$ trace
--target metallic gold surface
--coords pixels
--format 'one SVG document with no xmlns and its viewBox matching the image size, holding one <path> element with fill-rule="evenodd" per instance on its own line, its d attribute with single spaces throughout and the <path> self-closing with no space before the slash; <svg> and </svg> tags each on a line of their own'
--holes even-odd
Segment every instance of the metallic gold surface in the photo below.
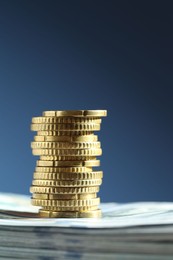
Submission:
<svg viewBox="0 0 173 260">
<path fill-rule="evenodd" d="M 96 160 L 96 156 L 68 156 L 52 155 L 41 155 L 40 158 L 40 160 L 45 161 L 81 161 Z"/>
<path fill-rule="evenodd" d="M 84 118 L 86 117 L 80 118 L 81 117 L 76 118 L 72 117 L 33 117 L 32 120 L 32 124 L 58 124 L 56 123 L 66 124 L 77 123 L 86 124 L 90 123 L 99 124 L 101 123 L 101 119 L 96 117 Z"/>
<path fill-rule="evenodd" d="M 44 206 L 45 211 L 46 210 L 53 211 L 75 211 L 84 212 L 98 209 L 98 205 L 93 205 L 95 206 L 83 206 L 79 207 L 79 206 L 74 207 L 76 206 L 72 207 L 61 207 L 55 206 L 57 207 L 53 206 Z M 37 206 L 39 206 L 38 204 Z"/>
<path fill-rule="evenodd" d="M 50 173 L 34 172 L 34 176 L 33 174 L 34 179 L 51 180 L 82 180 L 99 179 L 103 178 L 103 172 L 101 171 L 94 171 L 96 172 L 84 173 L 66 173 L 68 172 L 60 173 Z"/>
<path fill-rule="evenodd" d="M 37 134 L 34 138 L 35 141 L 40 142 L 79 142 L 77 141 L 82 142 L 96 142 L 98 140 L 98 136 L 97 136 L 93 134 L 89 134 L 87 135 L 71 136 L 67 135 L 69 136 L 62 135 L 64 136 L 37 136 Z"/>
<path fill-rule="evenodd" d="M 53 211 L 44 210 L 40 209 L 39 212 L 40 217 L 47 218 L 100 218 L 102 214 L 101 215 L 101 211 L 100 209 L 92 210 L 94 211 L 80 212 L 73 212 Z"/>
<path fill-rule="evenodd" d="M 69 156 L 98 156 L 102 155 L 102 149 L 100 148 L 96 149 L 32 149 L 33 156 L 34 155 L 40 155 L 38 156 L 45 155 L 52 155 Z"/>
<path fill-rule="evenodd" d="M 96 149 L 101 147 L 101 146 L 100 142 L 31 142 L 31 148 L 36 149 Z"/>
<path fill-rule="evenodd" d="M 47 218 L 86 218 L 97 218 L 101 217 L 101 211 L 98 207 L 101 199 L 96 197 L 102 182 L 103 175 L 103 171 L 93 171 L 93 167 L 100 166 L 100 162 L 96 157 L 102 155 L 101 143 L 98 141 L 98 137 L 94 133 L 94 131 L 99 131 L 102 120 L 101 118 L 107 115 L 107 110 L 70 110 L 68 111 L 44 111 L 42 117 L 32 117 L 31 130 L 38 132 L 31 145 L 33 155 L 41 157 L 37 161 L 32 183 L 30 190 L 32 194 L 31 203 L 33 205 L 43 207 L 39 211 L 39 216 Z"/>
<path fill-rule="evenodd" d="M 100 124 L 31 124 L 31 130 L 34 131 L 96 131 L 100 130 Z"/>
<path fill-rule="evenodd" d="M 99 191 L 99 186 L 81 187 L 50 187 L 32 186 L 30 188 L 30 192 L 33 193 L 37 193 L 54 194 L 75 194 L 92 193 L 98 193 Z"/>
<path fill-rule="evenodd" d="M 65 117 L 72 117 L 70 116 L 75 117 L 103 117 L 107 116 L 107 111 L 105 110 L 67 110 L 65 111 L 44 111 L 42 115 L 45 116 L 49 116 L 52 117 L 50 116 L 62 117 L 60 116 Z"/>
<path fill-rule="evenodd" d="M 61 207 L 77 207 L 94 206 L 98 206 L 100 202 L 100 198 L 89 199 L 85 200 L 60 200 L 54 199 L 49 200 L 43 199 L 37 199 L 31 198 L 32 204 L 33 205 L 40 206 Z"/>
<path fill-rule="evenodd" d="M 82 180 L 50 180 L 39 180 L 34 179 L 32 182 L 33 187 L 34 186 L 38 186 L 55 187 L 84 187 L 93 186 L 97 186 L 101 185 L 102 181 L 101 179 Z"/>
<path fill-rule="evenodd" d="M 96 193 L 82 194 L 48 194 L 38 193 L 34 193 L 32 196 L 32 198 L 36 199 L 49 200 L 84 200 L 96 198 L 97 194 Z"/>
<path fill-rule="evenodd" d="M 82 166 L 89 167 L 95 167 L 100 166 L 100 162 L 99 160 L 95 160 L 81 161 L 45 161 L 39 160 L 36 162 L 37 166 L 44 166 L 42 167 L 46 166 L 57 167 L 65 166 L 63 167 L 68 166 L 66 167 L 71 166 L 79 166 L 84 167 Z"/>
<path fill-rule="evenodd" d="M 37 135 L 40 136 L 62 136 L 60 137 L 67 136 L 76 136 L 74 137 L 78 136 L 91 135 L 93 134 L 93 131 L 67 131 L 63 130 L 65 131 L 37 131 Z"/>
<path fill-rule="evenodd" d="M 92 168 L 90 167 L 36 167 L 35 170 L 37 172 L 52 173 L 85 173 L 92 172 Z"/>
</svg>

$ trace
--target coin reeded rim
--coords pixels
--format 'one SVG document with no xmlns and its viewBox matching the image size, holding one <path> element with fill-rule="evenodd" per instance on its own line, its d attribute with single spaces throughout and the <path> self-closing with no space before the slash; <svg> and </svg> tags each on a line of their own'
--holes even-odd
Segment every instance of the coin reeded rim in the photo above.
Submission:
<svg viewBox="0 0 173 260">
<path fill-rule="evenodd" d="M 100 202 L 100 198 L 98 197 L 96 198 L 80 200 L 66 200 L 48 199 L 39 199 L 31 198 L 31 201 L 33 205 L 43 206 L 62 207 L 81 207 L 94 206 L 98 206 Z"/>
<path fill-rule="evenodd" d="M 72 211 L 72 212 L 76 211 L 81 212 L 85 212 L 98 209 L 98 205 L 95 205 L 91 206 L 83 206 L 79 207 L 79 206 L 70 207 L 66 207 L 50 206 L 44 206 L 45 211 L 46 210 L 59 211 Z"/>
<path fill-rule="evenodd" d="M 36 193 L 53 194 L 78 194 L 91 193 L 95 193 L 99 192 L 99 186 L 95 186 L 81 187 L 47 187 L 35 186 L 31 186 L 30 188 L 30 192 L 32 193 Z"/>
<path fill-rule="evenodd" d="M 102 120 L 102 119 L 95 117 L 91 118 L 93 117 L 86 118 L 82 117 L 51 117 L 45 116 L 47 117 L 33 117 L 31 122 L 33 123 L 31 124 L 52 124 L 61 123 L 65 124 L 78 123 L 82 123 L 86 124 L 91 123 L 101 124 Z"/>
<path fill-rule="evenodd" d="M 36 166 L 35 170 L 36 172 L 51 173 L 64 173 L 62 172 L 67 173 L 88 173 L 92 172 L 92 167 L 74 167 L 76 166 L 72 167 L 59 167 L 43 166 Z"/>
<path fill-rule="evenodd" d="M 86 180 L 99 179 L 103 178 L 103 172 L 101 171 L 95 171 L 91 172 L 85 172 L 81 173 L 77 172 L 76 173 L 72 172 L 73 173 L 68 172 L 54 173 L 34 172 L 33 177 L 34 179 L 51 180 Z"/>
<path fill-rule="evenodd" d="M 89 124 L 31 124 L 31 130 L 34 131 L 72 131 L 99 131 L 100 129 L 100 124 L 97 124 L 91 123 Z"/>
<path fill-rule="evenodd" d="M 101 156 L 102 154 L 102 149 L 100 148 L 95 148 L 91 149 L 32 149 L 32 154 L 34 155 L 38 155 L 40 156 L 45 155 L 52 156 L 50 155 L 71 156 Z"/>
<path fill-rule="evenodd" d="M 102 184 L 102 180 L 101 178 L 99 179 L 91 179 L 83 180 L 79 179 L 71 180 L 53 180 L 37 179 L 33 179 L 32 184 L 33 186 L 50 187 L 83 187 L 96 186 L 100 186 Z"/>
<path fill-rule="evenodd" d="M 62 142 L 54 142 L 56 141 L 48 142 L 38 142 L 35 141 L 31 142 L 31 148 L 34 149 L 96 149 L 101 147 L 101 143 L 99 141 L 95 142 Z"/>
</svg>

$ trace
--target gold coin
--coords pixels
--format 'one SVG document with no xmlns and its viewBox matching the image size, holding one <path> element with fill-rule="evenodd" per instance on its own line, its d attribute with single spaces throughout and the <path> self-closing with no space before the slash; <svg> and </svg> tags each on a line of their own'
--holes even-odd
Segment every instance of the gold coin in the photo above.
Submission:
<svg viewBox="0 0 173 260">
<path fill-rule="evenodd" d="M 44 148 L 45 149 L 93 149 L 100 148 L 101 145 L 100 142 L 31 142 L 31 148 L 36 149 Z"/>
<path fill-rule="evenodd" d="M 101 179 L 97 179 L 83 180 L 40 180 L 36 179 L 32 181 L 32 185 L 34 186 L 38 186 L 55 187 L 80 187 L 93 186 L 97 186 L 101 185 L 102 181 Z"/>
<path fill-rule="evenodd" d="M 79 206 L 73 207 L 61 207 L 55 206 L 57 207 L 51 206 L 46 206 L 42 207 L 45 209 L 43 210 L 58 211 L 75 211 L 82 212 L 94 210 L 98 209 L 98 205 L 93 205 L 95 206 L 87 206 L 77 207 Z"/>
<path fill-rule="evenodd" d="M 100 209 L 92 210 L 94 211 L 80 212 L 69 212 L 65 211 L 67 212 L 59 211 L 52 211 L 40 209 L 39 212 L 39 216 L 42 218 L 100 218 L 102 214 L 101 215 L 101 211 Z"/>
<path fill-rule="evenodd" d="M 62 136 L 60 137 L 67 136 L 77 136 L 92 135 L 93 133 L 93 131 L 37 131 L 37 135 L 40 136 Z"/>
<path fill-rule="evenodd" d="M 100 162 L 99 160 L 95 160 L 81 161 L 45 161 L 39 160 L 36 162 L 37 166 L 44 166 L 42 167 L 47 166 L 57 167 L 64 166 L 80 166 L 84 167 L 82 166 L 89 167 L 95 167 L 100 166 Z"/>
<path fill-rule="evenodd" d="M 89 135 L 72 136 L 36 136 L 34 137 L 34 141 L 41 142 L 79 142 L 77 141 L 82 142 L 97 142 L 98 138 L 99 137 L 93 134 L 91 134 Z"/>
<path fill-rule="evenodd" d="M 48 155 L 42 155 L 44 156 L 40 156 L 40 160 L 47 161 L 81 161 L 96 160 L 96 157 L 94 156 L 60 156 L 50 155 L 46 156 Z"/>
<path fill-rule="evenodd" d="M 102 150 L 101 148 L 99 149 L 33 149 L 32 152 L 33 155 L 38 155 L 36 156 L 45 155 L 53 155 L 70 156 L 98 156 L 102 155 Z"/>
<path fill-rule="evenodd" d="M 35 170 L 36 172 L 47 173 L 85 173 L 92 172 L 92 168 L 88 167 L 36 167 Z"/>
<path fill-rule="evenodd" d="M 48 187 L 32 186 L 30 188 L 30 192 L 33 193 L 40 193 L 57 194 L 75 194 L 92 193 L 98 193 L 99 191 L 99 186 L 79 187 Z"/>
<path fill-rule="evenodd" d="M 31 130 L 34 131 L 99 131 L 100 129 L 100 124 L 31 124 Z"/>
<path fill-rule="evenodd" d="M 105 110 L 66 110 L 62 111 L 45 111 L 43 112 L 43 116 L 56 117 L 66 117 L 64 116 L 71 117 L 69 116 L 74 117 L 103 117 L 107 116 L 107 111 Z"/>
<path fill-rule="evenodd" d="M 33 193 L 32 196 L 32 198 L 37 199 L 54 200 L 81 200 L 92 199 L 97 197 L 96 193 L 91 193 L 87 194 L 89 193 L 83 194 L 47 194 L 37 193 Z"/>
<path fill-rule="evenodd" d="M 37 199 L 31 198 L 31 201 L 32 205 L 46 207 L 44 206 L 53 207 L 79 207 L 94 206 L 98 206 L 100 202 L 100 198 L 97 198 L 85 200 L 53 200 Z"/>
<path fill-rule="evenodd" d="M 103 178 L 103 172 L 101 171 L 97 171 L 93 172 L 73 173 L 66 172 L 62 173 L 50 173 L 34 172 L 34 176 L 33 174 L 34 179 L 49 180 L 78 180 L 82 179 L 83 180 L 95 179 L 99 179 Z"/>
<path fill-rule="evenodd" d="M 66 118 L 62 117 L 33 117 L 32 119 L 32 123 L 35 124 L 54 124 L 61 123 L 65 124 L 68 123 L 68 124 L 75 123 L 82 123 L 86 124 L 91 123 L 99 124 L 101 123 L 101 119 L 98 117 L 97 119 L 96 117 L 92 118 L 84 118 L 64 117 Z"/>
</svg>

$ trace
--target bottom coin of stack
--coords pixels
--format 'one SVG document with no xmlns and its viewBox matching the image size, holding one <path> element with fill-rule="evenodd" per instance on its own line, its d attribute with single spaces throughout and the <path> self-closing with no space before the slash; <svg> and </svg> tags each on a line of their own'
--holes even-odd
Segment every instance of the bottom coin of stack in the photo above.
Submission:
<svg viewBox="0 0 173 260">
<path fill-rule="evenodd" d="M 97 193 L 102 182 L 103 172 L 101 171 L 92 171 L 92 168 L 84 167 L 65 167 L 67 168 L 59 167 L 36 167 L 34 174 L 34 179 L 31 186 L 30 191 L 33 195 L 31 200 L 33 205 L 42 207 L 44 208 L 39 210 L 39 212 L 41 217 L 87 217 L 85 218 L 94 217 L 101 217 L 101 212 L 98 206 L 100 203 L 100 198 L 97 197 Z"/>
</svg>

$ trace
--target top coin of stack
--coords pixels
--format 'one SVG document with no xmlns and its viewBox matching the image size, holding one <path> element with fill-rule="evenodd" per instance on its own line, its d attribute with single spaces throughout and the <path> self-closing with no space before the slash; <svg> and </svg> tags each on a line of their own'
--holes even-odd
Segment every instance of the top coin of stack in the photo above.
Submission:
<svg viewBox="0 0 173 260">
<path fill-rule="evenodd" d="M 96 159 L 96 156 L 100 156 L 102 153 L 101 145 L 96 134 L 94 136 L 94 131 L 100 131 L 101 118 L 107 115 L 107 110 L 77 110 L 75 111 L 44 111 L 42 117 L 32 117 L 31 131 L 37 131 L 37 134 L 31 144 L 33 155 L 40 156 L 40 160 L 38 160 L 33 177 L 33 181 L 29 191 L 32 193 L 31 203 L 36 206 L 42 206 L 39 211 L 40 217 L 101 217 L 101 212 L 99 208 L 100 198 L 97 198 L 97 193 L 102 182 L 103 172 L 101 171 L 93 171 L 92 168 L 100 165 L 100 161 Z"/>
</svg>

